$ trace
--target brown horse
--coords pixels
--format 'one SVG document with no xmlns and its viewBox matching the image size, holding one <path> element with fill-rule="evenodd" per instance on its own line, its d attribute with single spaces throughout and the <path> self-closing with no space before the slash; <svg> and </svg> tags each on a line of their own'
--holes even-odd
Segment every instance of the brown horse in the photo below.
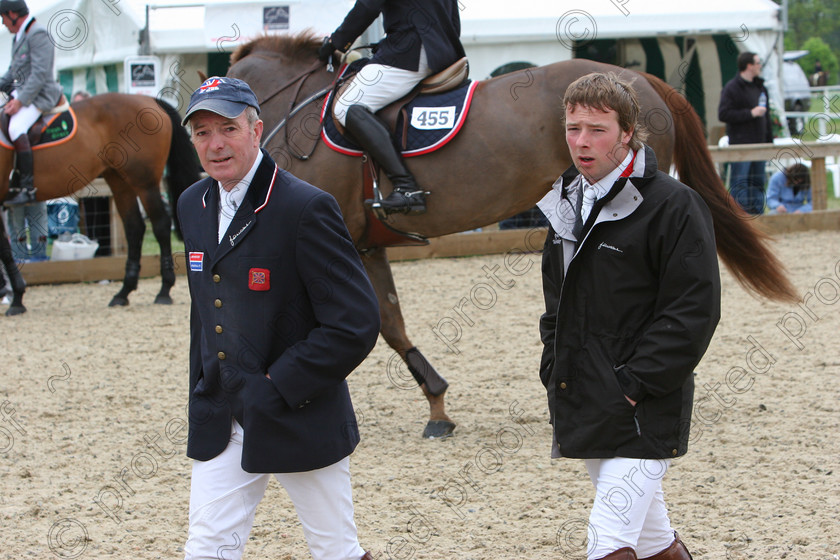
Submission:
<svg viewBox="0 0 840 560">
<path fill-rule="evenodd" d="M 179 113 L 167 103 L 146 96 L 111 93 L 95 96 L 71 105 L 77 119 L 73 135 L 61 143 L 34 147 L 34 178 L 38 201 L 68 196 L 89 186 L 92 180 L 102 176 L 109 186 L 125 229 L 128 252 L 123 288 L 111 299 L 110 306 L 128 305 L 128 296 L 137 286 L 145 225 L 138 202 L 139 197 L 150 220 L 155 237 L 160 247 L 162 286 L 154 303 L 168 304 L 172 302 L 169 292 L 175 281 L 174 265 L 171 250 L 171 220 L 161 196 L 160 185 L 165 167 L 172 211 L 176 208 L 175 202 L 182 191 L 200 178 L 198 165 L 187 131 L 181 126 Z M 0 256 L 13 282 L 15 301 L 7 314 L 23 313 L 22 290 L 25 285 L 12 261 L 4 233 L 0 248 Z M 13 166 L 14 152 L 6 142 L 0 142 L 0 200 L 4 199 L 9 187 L 9 176 Z"/>
<path fill-rule="evenodd" d="M 724 262 L 746 288 L 759 295 L 781 300 L 792 300 L 795 294 L 779 262 L 766 246 L 766 238 L 755 229 L 724 188 L 708 151 L 700 120 L 683 96 L 655 77 L 585 60 L 572 60 L 510 74 L 480 82 L 473 97 L 470 113 L 459 134 L 443 148 L 425 156 L 409 158 L 408 164 L 420 184 L 430 191 L 427 213 L 415 216 L 393 215 L 387 218 L 388 225 L 398 230 L 433 237 L 485 226 L 534 206 L 571 163 L 565 140 L 561 101 L 567 86 L 575 79 L 593 71 L 611 71 L 634 78 L 650 135 L 648 143 L 655 149 L 660 168 L 667 172 L 673 159 L 682 181 L 698 191 L 711 209 L 717 234 L 717 249 Z M 355 240 L 379 298 L 383 337 L 407 364 L 430 403 L 431 415 L 424 436 L 447 435 L 454 427 L 444 410 L 445 383 L 408 340 L 384 246 L 368 239 L 370 214 L 365 210 L 362 186 L 363 173 L 359 158 L 338 154 L 319 140 L 319 112 L 323 103 L 323 94 L 336 78 L 315 60 L 320 41 L 307 34 L 289 37 L 279 36 L 264 37 L 240 46 L 232 56 L 228 75 L 248 81 L 259 97 L 267 132 L 280 122 L 284 130 L 271 138 L 266 147 L 278 164 L 297 176 L 333 194 L 341 206 L 350 234 Z"/>
</svg>

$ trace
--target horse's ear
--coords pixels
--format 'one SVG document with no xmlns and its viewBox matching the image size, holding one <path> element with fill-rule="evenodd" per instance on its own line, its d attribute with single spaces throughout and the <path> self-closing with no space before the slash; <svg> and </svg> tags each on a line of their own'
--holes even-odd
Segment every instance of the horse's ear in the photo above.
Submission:
<svg viewBox="0 0 840 560">
<path fill-rule="evenodd" d="M 197 72 L 202 83 L 207 80 L 208 76 L 203 72 L 200 70 L 197 71 Z"/>
</svg>

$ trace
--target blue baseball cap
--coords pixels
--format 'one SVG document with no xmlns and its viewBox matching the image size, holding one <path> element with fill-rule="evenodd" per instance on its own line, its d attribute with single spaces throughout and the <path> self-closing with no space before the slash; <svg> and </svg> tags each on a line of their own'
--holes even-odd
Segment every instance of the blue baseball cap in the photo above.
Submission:
<svg viewBox="0 0 840 560">
<path fill-rule="evenodd" d="M 259 115 L 259 106 L 256 96 L 245 81 L 233 78 L 213 76 L 204 81 L 199 88 L 192 93 L 187 111 L 182 121 L 182 125 L 185 125 L 194 112 L 201 110 L 206 110 L 223 116 L 227 118 L 234 118 L 238 116 L 249 106 L 255 107 Z"/>
</svg>

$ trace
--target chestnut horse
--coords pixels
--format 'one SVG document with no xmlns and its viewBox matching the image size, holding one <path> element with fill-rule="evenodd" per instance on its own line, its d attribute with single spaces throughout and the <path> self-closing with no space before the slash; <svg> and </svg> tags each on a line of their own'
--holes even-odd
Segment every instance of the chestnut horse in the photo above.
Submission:
<svg viewBox="0 0 840 560">
<path fill-rule="evenodd" d="M 495 77 L 477 84 L 467 120 L 456 137 L 440 150 L 406 161 L 421 186 L 430 191 L 425 215 L 390 215 L 386 224 L 397 230 L 432 237 L 473 229 L 491 224 L 534 206 L 548 191 L 555 180 L 572 164 L 564 136 L 562 97 L 569 83 L 591 71 L 611 71 L 633 79 L 643 108 L 644 122 L 651 134 L 648 141 L 656 153 L 660 169 L 668 171 L 673 159 L 681 180 L 699 192 L 710 208 L 715 224 L 718 252 L 735 276 L 752 293 L 779 300 L 793 300 L 793 289 L 763 236 L 751 224 L 723 186 L 708 151 L 701 122 L 685 98 L 656 77 L 586 60 L 572 60 Z M 233 54 L 228 75 L 248 82 L 259 98 L 267 134 L 279 124 L 282 129 L 264 145 L 278 164 L 295 175 L 333 194 L 340 204 L 349 232 L 357 245 L 380 302 L 383 338 L 405 361 L 430 403 L 430 417 L 424 436 L 446 436 L 454 427 L 443 406 L 446 384 L 410 342 L 405 327 L 384 246 L 369 239 L 368 221 L 375 219 L 365 209 L 360 158 L 339 154 L 319 140 L 321 111 L 325 95 L 337 75 L 318 64 L 316 55 L 320 41 L 308 33 L 294 36 L 266 36 L 240 46 Z M 391 187 L 383 176 L 384 195 Z"/>
<path fill-rule="evenodd" d="M 107 93 L 72 104 L 76 117 L 74 133 L 63 142 L 34 147 L 34 181 L 38 200 L 66 197 L 89 186 L 92 180 L 102 176 L 108 184 L 125 229 L 128 251 L 123 287 L 111 300 L 110 306 L 127 305 L 130 292 L 136 289 L 139 277 L 142 242 L 146 227 L 138 203 L 138 196 L 150 220 L 155 237 L 159 245 L 162 285 L 154 303 L 168 304 L 172 302 L 169 292 L 175 281 L 174 265 L 171 250 L 171 236 L 172 222 L 161 196 L 160 185 L 165 167 L 171 207 L 174 213 L 177 198 L 184 189 L 200 178 L 198 164 L 187 131 L 181 126 L 179 113 L 168 104 L 148 96 Z M 25 284 L 12 260 L 5 234 L 0 242 L 0 257 L 12 281 L 15 300 L 6 314 L 23 313 L 22 295 Z M 5 139 L 0 146 L 0 201 L 6 197 L 15 154 Z"/>
</svg>

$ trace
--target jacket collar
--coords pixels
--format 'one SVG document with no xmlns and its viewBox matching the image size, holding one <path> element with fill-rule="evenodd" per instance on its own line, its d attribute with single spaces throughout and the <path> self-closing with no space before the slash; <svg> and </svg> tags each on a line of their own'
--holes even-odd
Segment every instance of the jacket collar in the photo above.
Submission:
<svg viewBox="0 0 840 560">
<path fill-rule="evenodd" d="M 211 266 L 244 240 L 253 229 L 256 223 L 258 214 L 268 203 L 271 197 L 275 193 L 279 170 L 266 151 L 263 149 L 263 158 L 256 171 L 243 200 L 231 221 L 229 226 L 220 243 L 217 243 L 218 236 L 219 191 L 217 182 L 211 179 L 202 198 L 205 216 L 202 235 L 208 247 L 216 247 L 211 253 Z"/>
<path fill-rule="evenodd" d="M 583 230 L 584 235 L 597 223 L 623 219 L 634 211 L 644 201 L 640 191 L 653 177 L 657 171 L 657 160 L 652 149 L 645 145 L 636 155 L 633 171 L 629 177 L 619 178 L 604 197 L 597 201 Z M 581 181 L 581 175 L 575 167 L 571 166 L 555 183 L 550 191 L 537 205 L 546 216 L 556 233 L 564 239 L 578 242 L 572 232 L 576 214 L 570 195 L 573 190 L 578 188 Z"/>
</svg>

